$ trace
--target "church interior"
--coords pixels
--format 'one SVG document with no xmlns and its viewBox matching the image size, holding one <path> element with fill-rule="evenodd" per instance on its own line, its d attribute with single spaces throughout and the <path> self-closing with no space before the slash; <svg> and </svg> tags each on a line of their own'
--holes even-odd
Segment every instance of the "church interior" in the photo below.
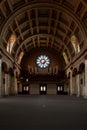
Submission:
<svg viewBox="0 0 87 130">
<path fill-rule="evenodd" d="M 0 0 L 0 129 L 3 130 L 55 130 L 87 130 L 87 73 L 87 0 Z"/>
<path fill-rule="evenodd" d="M 78 96 L 87 97 L 87 53 L 87 1 L 85 0 L 21 0 L 0 0 L 0 96 L 19 95 L 26 95 L 39 94 L 70 95 L 74 95 Z"/>
</svg>

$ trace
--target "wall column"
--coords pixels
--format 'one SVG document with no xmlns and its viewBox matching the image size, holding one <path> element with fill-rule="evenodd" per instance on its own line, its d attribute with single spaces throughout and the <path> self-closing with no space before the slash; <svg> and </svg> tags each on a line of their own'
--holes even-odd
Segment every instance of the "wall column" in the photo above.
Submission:
<svg viewBox="0 0 87 130">
<path fill-rule="evenodd" d="M 79 72 L 76 76 L 76 81 L 77 93 L 78 98 L 80 95 L 80 76 Z"/>
<path fill-rule="evenodd" d="M 9 94 L 9 90 L 8 77 L 8 73 L 6 73 L 5 76 L 5 95 L 8 96 Z"/>
<path fill-rule="evenodd" d="M 2 96 L 2 56 L 0 56 L 0 96 Z"/>
<path fill-rule="evenodd" d="M 14 94 L 17 95 L 18 94 L 17 81 L 16 73 L 16 69 L 14 69 Z"/>
<path fill-rule="evenodd" d="M 74 94 L 73 93 L 73 83 L 72 80 L 73 82 L 72 77 L 72 71 L 71 69 L 70 76 L 70 95 Z"/>
<path fill-rule="evenodd" d="M 72 92 L 75 96 L 76 94 L 76 77 L 74 76 L 72 76 Z"/>
<path fill-rule="evenodd" d="M 85 64 L 85 84 L 83 92 L 84 90 L 84 98 L 87 98 L 87 57 L 86 55 Z"/>
</svg>

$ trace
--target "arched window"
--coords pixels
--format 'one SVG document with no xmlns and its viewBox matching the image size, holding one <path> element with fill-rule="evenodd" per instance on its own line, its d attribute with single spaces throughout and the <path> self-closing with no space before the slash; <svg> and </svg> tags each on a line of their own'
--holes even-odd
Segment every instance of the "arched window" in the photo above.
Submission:
<svg viewBox="0 0 87 130">
<path fill-rule="evenodd" d="M 8 41 L 7 48 L 7 53 L 8 51 L 11 55 L 12 48 L 14 44 L 16 41 L 16 35 L 14 34 L 12 34 L 9 39 Z"/>
<path fill-rule="evenodd" d="M 23 50 L 22 52 L 20 52 L 18 59 L 18 64 L 20 64 L 23 56 L 24 54 Z"/>
<path fill-rule="evenodd" d="M 71 38 L 71 42 L 74 48 L 75 52 L 75 53 L 79 53 L 80 52 L 80 48 L 77 37 L 74 35 L 72 35 Z"/>
<path fill-rule="evenodd" d="M 65 52 L 63 52 L 63 56 L 66 64 L 68 64 L 69 63 L 68 58 Z"/>
</svg>

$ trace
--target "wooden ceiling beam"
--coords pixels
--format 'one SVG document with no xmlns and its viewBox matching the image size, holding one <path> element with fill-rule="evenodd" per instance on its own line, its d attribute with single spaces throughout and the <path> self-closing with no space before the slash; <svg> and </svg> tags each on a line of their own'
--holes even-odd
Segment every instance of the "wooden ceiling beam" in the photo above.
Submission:
<svg viewBox="0 0 87 130">
<path fill-rule="evenodd" d="M 39 33 L 39 22 L 38 13 L 38 9 L 35 10 L 36 18 L 36 23 L 37 33 Z"/>
<path fill-rule="evenodd" d="M 52 14 L 52 10 L 50 9 L 49 17 L 48 24 L 49 24 L 48 27 L 48 35 L 50 33 L 51 23 Z"/>
<path fill-rule="evenodd" d="M 24 40 L 23 35 L 19 26 L 17 19 L 15 17 L 15 22 L 19 31 L 20 35 L 22 39 L 23 40 Z"/>
<path fill-rule="evenodd" d="M 32 21 L 30 17 L 30 11 L 28 9 L 27 13 L 29 22 L 31 33 L 33 36 L 33 30 L 32 25 Z"/>
<path fill-rule="evenodd" d="M 77 0 L 77 4 L 76 4 L 74 9 L 74 13 L 76 13 L 79 5 L 80 4 L 80 0 Z"/>
<path fill-rule="evenodd" d="M 57 12 L 57 15 L 55 23 L 55 26 L 53 32 L 54 36 L 56 34 L 58 22 L 59 14 L 58 10 Z"/>
<path fill-rule="evenodd" d="M 13 12 L 13 9 L 11 1 L 7 0 L 9 6 L 11 11 Z"/>
<path fill-rule="evenodd" d="M 33 46 L 36 47 L 35 42 L 34 36 L 33 38 L 32 36 Z"/>
<path fill-rule="evenodd" d="M 7 44 L 8 44 L 8 41 L 3 37 L 4 42 Z"/>
<path fill-rule="evenodd" d="M 72 20 L 70 20 L 68 25 L 67 28 L 66 32 L 63 38 L 63 42 L 66 36 L 67 37 L 68 37 L 67 34 L 70 29 L 70 27 Z M 69 42 L 69 38 L 67 38 L 68 40 L 68 44 Z"/>
<path fill-rule="evenodd" d="M 82 11 L 81 18 L 82 19 L 87 9 L 86 8 Z"/>
<path fill-rule="evenodd" d="M 9 26 L 12 32 L 12 34 L 14 34 L 17 35 L 16 34 L 11 24 L 9 24 Z M 18 45 L 20 45 L 20 43 L 18 39 L 18 37 L 16 40 Z M 17 37 L 18 36 L 16 36 L 16 37 Z"/>
<path fill-rule="evenodd" d="M 3 14 L 6 19 L 7 17 L 6 12 L 5 11 L 2 6 L 0 7 Z"/>
<path fill-rule="evenodd" d="M 52 37 L 51 46 L 52 47 L 54 43 L 54 37 Z"/>
<path fill-rule="evenodd" d="M 38 35 L 37 39 L 38 43 L 38 47 L 40 47 L 40 37 Z"/>
<path fill-rule="evenodd" d="M 49 41 L 49 37 L 47 35 L 47 41 L 46 44 L 48 48 Z"/>
</svg>

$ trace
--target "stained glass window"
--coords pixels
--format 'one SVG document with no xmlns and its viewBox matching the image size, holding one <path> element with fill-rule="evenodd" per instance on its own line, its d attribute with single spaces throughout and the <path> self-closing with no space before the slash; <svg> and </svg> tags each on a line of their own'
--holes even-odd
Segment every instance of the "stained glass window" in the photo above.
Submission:
<svg viewBox="0 0 87 130">
<path fill-rule="evenodd" d="M 80 52 L 80 48 L 77 37 L 74 35 L 72 35 L 71 38 L 71 42 L 73 46 L 76 53 L 79 53 Z"/>
<path fill-rule="evenodd" d="M 43 68 L 45 68 L 49 66 L 50 62 L 50 60 L 48 56 L 44 55 L 40 55 L 36 60 L 36 62 L 38 66 L 38 67 Z"/>
<path fill-rule="evenodd" d="M 7 46 L 7 52 L 11 53 L 12 49 L 13 46 L 16 41 L 16 35 L 14 34 L 12 34 L 9 38 Z"/>
</svg>

